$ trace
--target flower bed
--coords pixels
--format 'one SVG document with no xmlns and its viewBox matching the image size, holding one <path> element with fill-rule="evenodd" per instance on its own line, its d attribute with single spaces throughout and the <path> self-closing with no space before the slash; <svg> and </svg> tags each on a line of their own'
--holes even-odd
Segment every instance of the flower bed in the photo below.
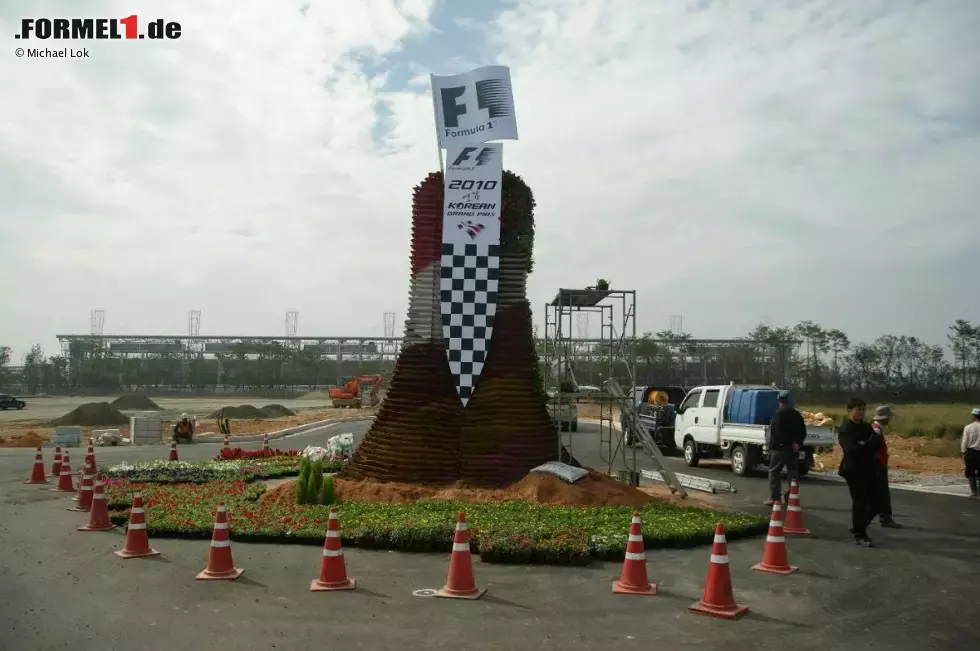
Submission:
<svg viewBox="0 0 980 651">
<path fill-rule="evenodd" d="M 471 528 L 474 549 L 485 562 L 584 564 L 595 558 L 621 561 L 625 551 L 632 509 L 625 507 L 602 507 L 588 508 L 544 506 L 520 502 L 479 504 L 430 501 L 404 505 L 353 502 L 339 504 L 343 542 L 347 546 L 415 552 L 448 552 L 452 545 L 456 511 L 464 510 Z M 199 485 L 136 484 L 112 479 L 107 486 L 112 522 L 124 524 L 132 493 L 138 489 L 144 495 L 148 531 L 151 536 L 207 538 L 211 535 L 216 504 L 223 501 L 227 504 L 231 539 L 241 541 L 322 544 L 330 507 L 257 501 L 264 487 L 239 481 L 220 481 Z M 644 540 L 647 548 L 682 547 L 711 543 L 715 522 L 724 521 L 730 540 L 766 531 L 768 517 L 724 513 L 657 502 L 640 509 L 644 522 Z"/>
<path fill-rule="evenodd" d="M 125 479 L 132 482 L 177 484 L 182 483 L 202 483 L 216 481 L 249 481 L 298 475 L 302 458 L 298 456 L 274 456 L 261 459 L 241 459 L 222 461 L 157 461 L 133 463 L 121 463 L 99 469 L 105 478 Z M 334 472 L 340 468 L 340 464 L 333 464 L 326 472 Z"/>
<path fill-rule="evenodd" d="M 240 447 L 234 448 L 222 448 L 215 460 L 219 461 L 226 460 L 237 460 L 244 459 L 248 460 L 265 459 L 279 457 L 294 457 L 300 454 L 299 450 L 264 449 L 254 450 L 246 450 Z"/>
</svg>

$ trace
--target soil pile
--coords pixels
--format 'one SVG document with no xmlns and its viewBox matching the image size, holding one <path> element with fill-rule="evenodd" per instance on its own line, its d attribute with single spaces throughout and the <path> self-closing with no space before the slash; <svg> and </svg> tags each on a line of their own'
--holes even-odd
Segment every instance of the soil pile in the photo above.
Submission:
<svg viewBox="0 0 980 651">
<path fill-rule="evenodd" d="M 8 438 L 4 437 L 0 437 L 0 448 L 20 448 L 35 447 L 44 443 L 45 439 L 40 436 L 36 431 L 30 429 L 26 434 L 16 437 Z"/>
<path fill-rule="evenodd" d="M 343 479 L 335 476 L 334 481 L 337 498 L 341 501 L 406 504 L 424 501 L 454 501 L 476 503 L 485 503 L 505 501 L 522 501 L 538 504 L 576 506 L 620 506 L 639 507 L 657 501 L 664 501 L 663 497 L 650 495 L 590 469 L 590 474 L 573 484 L 569 484 L 553 475 L 542 473 L 530 473 L 519 481 L 504 489 L 477 489 L 458 484 L 448 487 L 439 487 L 391 482 L 359 481 Z M 293 503 L 296 480 L 290 480 L 263 494 L 263 501 L 285 504 Z"/>
<path fill-rule="evenodd" d="M 146 396 L 135 394 L 126 394 L 113 401 L 110 405 L 114 408 L 120 411 L 127 410 L 154 411 L 160 411 L 161 409 L 156 403 Z"/>
<path fill-rule="evenodd" d="M 107 402 L 83 404 L 60 418 L 50 422 L 49 425 L 56 426 L 116 426 L 129 424 L 129 418 L 121 413 Z"/>
<path fill-rule="evenodd" d="M 223 410 L 226 418 L 233 419 L 263 419 L 268 417 L 263 411 L 252 405 L 241 405 L 226 407 L 218 410 L 208 416 L 210 418 L 218 418 Z"/>
<path fill-rule="evenodd" d="M 270 404 L 259 409 L 268 418 L 277 418 L 296 415 L 293 411 L 280 404 Z"/>
</svg>

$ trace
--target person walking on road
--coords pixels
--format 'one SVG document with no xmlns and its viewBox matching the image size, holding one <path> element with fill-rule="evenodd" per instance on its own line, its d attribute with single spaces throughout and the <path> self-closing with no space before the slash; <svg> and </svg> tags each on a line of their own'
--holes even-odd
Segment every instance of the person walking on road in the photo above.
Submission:
<svg viewBox="0 0 980 651">
<path fill-rule="evenodd" d="M 882 527 L 891 528 L 902 528 L 900 524 L 894 521 L 892 514 L 888 473 L 888 452 L 885 434 L 890 420 L 894 417 L 894 413 L 890 406 L 884 405 L 876 408 L 872 425 L 873 430 L 880 439 L 880 447 L 877 457 L 879 464 L 876 488 L 879 504 L 879 520 Z"/>
<path fill-rule="evenodd" d="M 859 398 L 852 398 L 847 404 L 847 418 L 838 431 L 838 440 L 844 453 L 837 473 L 846 480 L 852 501 L 851 526 L 850 530 L 857 545 L 864 547 L 873 547 L 873 543 L 867 533 L 867 527 L 878 514 L 879 509 L 878 505 L 879 499 L 876 482 L 880 480 L 880 462 L 878 456 L 882 440 L 865 420 L 866 402 Z"/>
<path fill-rule="evenodd" d="M 770 489 L 770 498 L 763 503 L 768 506 L 780 501 L 784 501 L 781 491 L 781 472 L 785 466 L 789 481 L 798 480 L 799 458 L 806 435 L 806 425 L 801 413 L 789 405 L 789 392 L 780 390 L 777 399 L 779 405 L 770 423 L 768 445 L 770 452 L 769 481 Z"/>
<path fill-rule="evenodd" d="M 965 467 L 965 475 L 969 483 L 971 494 L 971 499 L 980 500 L 980 493 L 978 493 L 978 482 L 980 482 L 980 408 L 973 408 L 972 413 L 972 422 L 964 428 L 961 446 Z"/>
</svg>

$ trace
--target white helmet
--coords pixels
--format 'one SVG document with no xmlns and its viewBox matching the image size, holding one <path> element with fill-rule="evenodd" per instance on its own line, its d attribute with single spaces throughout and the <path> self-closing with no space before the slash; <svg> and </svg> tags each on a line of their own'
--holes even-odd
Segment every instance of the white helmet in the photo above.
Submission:
<svg viewBox="0 0 980 651">
<path fill-rule="evenodd" d="M 181 416 L 181 420 L 187 420 L 188 418 L 188 414 L 186 413 L 182 413 Z"/>
</svg>

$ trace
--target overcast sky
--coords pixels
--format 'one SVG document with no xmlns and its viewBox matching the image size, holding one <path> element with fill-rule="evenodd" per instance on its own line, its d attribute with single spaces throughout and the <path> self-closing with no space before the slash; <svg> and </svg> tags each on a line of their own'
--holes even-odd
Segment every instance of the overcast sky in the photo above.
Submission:
<svg viewBox="0 0 980 651">
<path fill-rule="evenodd" d="M 739 337 L 764 318 L 775 325 L 810 319 L 867 340 L 887 331 L 944 343 L 946 327 L 957 317 L 980 322 L 980 1 L 803 1 L 497 0 L 238 0 L 231 2 L 196 0 L 4 0 L 0 6 L 0 89 L 0 344 L 13 347 L 16 364 L 35 341 L 54 355 L 57 333 L 87 333 L 90 309 L 105 308 L 105 333 L 186 334 L 188 309 L 202 310 L 201 334 L 280 335 L 286 309 L 298 310 L 300 335 L 382 335 L 384 311 L 396 311 L 400 335 L 407 304 L 411 188 L 438 165 L 427 74 L 451 74 L 489 63 L 511 65 L 521 140 L 504 144 L 504 166 L 524 176 L 538 199 L 536 265 L 529 291 L 537 320 L 557 287 L 586 286 L 600 276 L 637 293 L 640 330 L 665 330 L 672 314 L 683 314 L 685 330 L 699 337 Z M 179 41 L 32 42 L 28 45 L 88 47 L 90 58 L 33 60 L 13 56 L 21 17 L 121 17 L 131 14 L 181 22 Z"/>
</svg>

